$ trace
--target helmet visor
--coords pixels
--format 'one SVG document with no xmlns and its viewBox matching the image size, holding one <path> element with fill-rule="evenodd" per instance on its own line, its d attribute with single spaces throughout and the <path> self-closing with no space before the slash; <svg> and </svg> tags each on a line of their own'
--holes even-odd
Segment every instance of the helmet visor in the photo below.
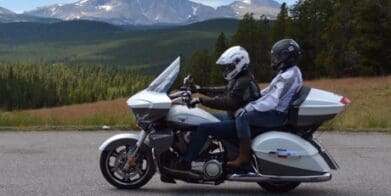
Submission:
<svg viewBox="0 0 391 196">
<path fill-rule="evenodd" d="M 271 57 L 271 62 L 272 66 L 276 66 L 280 63 L 280 59 L 278 55 L 274 54 L 272 54 Z"/>
<path fill-rule="evenodd" d="M 234 70 L 235 70 L 236 67 L 235 64 L 231 63 L 229 64 L 221 64 L 220 67 L 225 78 L 228 74 L 229 74 Z"/>
</svg>

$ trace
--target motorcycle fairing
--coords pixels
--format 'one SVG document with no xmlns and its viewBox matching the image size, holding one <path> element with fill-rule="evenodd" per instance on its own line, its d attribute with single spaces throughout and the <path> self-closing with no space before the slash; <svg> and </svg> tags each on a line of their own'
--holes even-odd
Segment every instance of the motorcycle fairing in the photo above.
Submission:
<svg viewBox="0 0 391 196">
<path fill-rule="evenodd" d="M 127 102 L 128 105 L 132 110 L 137 122 L 150 123 L 158 120 L 164 118 L 167 114 L 171 106 L 171 101 L 167 94 L 174 82 L 179 72 L 180 68 L 180 56 L 170 64 L 149 86 L 149 87 L 131 97 Z"/>
</svg>

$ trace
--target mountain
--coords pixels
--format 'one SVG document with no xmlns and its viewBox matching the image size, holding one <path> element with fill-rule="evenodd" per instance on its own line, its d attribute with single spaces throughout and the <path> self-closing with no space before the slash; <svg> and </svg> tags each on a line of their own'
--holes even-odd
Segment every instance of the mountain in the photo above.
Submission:
<svg viewBox="0 0 391 196">
<path fill-rule="evenodd" d="M 239 17 L 240 17 L 247 13 L 254 13 L 254 18 L 258 18 L 262 15 L 264 15 L 270 18 L 275 18 L 279 12 L 280 10 L 280 4 L 273 0 L 238 0 L 240 1 L 236 1 L 229 5 L 229 7 L 233 9 L 236 15 L 234 16 Z"/>
<path fill-rule="evenodd" d="M 247 12 L 254 12 L 256 16 L 264 14 L 270 17 L 275 17 L 278 12 L 279 4 L 273 0 L 239 0 L 227 6 L 222 6 L 216 9 L 205 5 L 193 2 L 189 0 L 81 0 L 70 4 L 60 4 L 38 8 L 34 10 L 24 13 L 28 15 L 43 17 L 50 17 L 65 20 L 71 20 L 78 19 L 102 21 L 118 25 L 140 25 L 163 24 L 184 24 L 207 20 L 214 18 L 240 18 Z"/>
<path fill-rule="evenodd" d="M 5 8 L 1 7 L 0 8 L 0 15 L 10 15 L 15 14 L 15 13 Z"/>
<path fill-rule="evenodd" d="M 117 34 L 125 31 L 119 27 L 107 23 L 94 21 L 73 20 L 75 21 L 64 21 L 56 23 L 19 22 L 13 23 L 0 23 L 0 27 L 1 31 L 0 36 L 0 42 L 7 43 L 22 44 L 26 43 L 47 42 L 75 42 L 97 40 L 106 39 L 117 36 Z"/>
<path fill-rule="evenodd" d="M 176 24 L 185 23 L 193 17 L 196 17 L 203 21 L 216 13 L 213 8 L 199 4 L 186 0 L 82 0 L 75 3 L 65 5 L 59 4 L 47 7 L 42 7 L 25 14 L 44 17 L 52 17 L 67 20 L 81 19 L 92 20 L 98 20 L 120 25 L 137 24 L 152 24 L 161 23 Z"/>
<path fill-rule="evenodd" d="M 122 66 L 128 66 L 132 68 L 141 68 L 156 71 L 156 66 L 164 66 L 180 55 L 189 58 L 196 50 L 203 49 L 212 49 L 219 34 L 223 31 L 228 38 L 236 31 L 239 21 L 235 19 L 214 19 L 183 26 L 173 27 L 169 29 L 135 30 L 127 31 L 112 25 L 102 22 L 74 20 L 51 24 L 27 23 L 16 23 L 0 24 L 0 63 L 43 64 L 93 65 Z"/>
<path fill-rule="evenodd" d="M 23 22 L 30 22 L 49 23 L 57 22 L 61 21 L 59 19 L 47 18 L 39 17 L 35 16 L 31 16 L 23 14 L 17 14 L 7 9 L 0 7 L 0 23 L 4 23 Z"/>
</svg>

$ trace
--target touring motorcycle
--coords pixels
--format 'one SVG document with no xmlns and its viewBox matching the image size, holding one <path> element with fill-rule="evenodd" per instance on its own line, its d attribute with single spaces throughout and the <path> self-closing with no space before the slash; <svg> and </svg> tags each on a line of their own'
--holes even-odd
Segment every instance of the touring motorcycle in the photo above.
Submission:
<svg viewBox="0 0 391 196">
<path fill-rule="evenodd" d="M 272 192 L 286 192 L 294 189 L 302 182 L 322 182 L 331 180 L 331 170 L 335 170 L 339 167 L 331 156 L 313 135 L 322 123 L 331 119 L 343 111 L 350 102 L 347 98 L 325 91 L 313 88 L 303 87 L 294 97 L 289 108 L 288 119 L 284 126 L 270 129 L 254 136 L 252 140 L 252 154 L 251 169 L 246 171 L 231 171 L 224 166 L 227 161 L 232 160 L 238 156 L 238 141 L 210 137 L 199 155 L 197 160 L 192 163 L 192 170 L 185 174 L 175 172 L 169 169 L 170 163 L 177 160 L 185 153 L 192 134 L 200 124 L 221 122 L 212 114 L 191 104 L 192 94 L 188 87 L 189 77 L 184 78 L 184 87 L 172 94 L 168 95 L 180 70 L 180 58 L 178 58 L 162 72 L 148 87 L 130 98 L 127 102 L 134 115 L 141 130 L 138 134 L 128 133 L 115 135 L 105 141 L 99 148 L 101 152 L 100 163 L 100 169 L 105 179 L 115 187 L 123 189 L 138 189 L 147 183 L 159 171 L 162 182 L 175 183 L 177 179 L 188 183 L 209 184 L 217 185 L 226 181 L 252 182 L 257 183 L 266 190 Z M 253 133 L 257 132 L 258 127 L 253 127 Z"/>
</svg>

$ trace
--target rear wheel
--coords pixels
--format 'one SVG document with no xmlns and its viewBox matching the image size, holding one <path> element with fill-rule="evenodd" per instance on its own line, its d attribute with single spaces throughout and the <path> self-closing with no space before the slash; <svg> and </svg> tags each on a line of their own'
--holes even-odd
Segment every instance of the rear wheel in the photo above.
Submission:
<svg viewBox="0 0 391 196">
<path fill-rule="evenodd" d="M 300 182 L 258 182 L 259 185 L 264 189 L 269 192 L 274 192 L 278 193 L 284 192 L 288 192 L 294 189 L 300 185 Z"/>
<path fill-rule="evenodd" d="M 127 152 L 130 148 L 134 147 L 134 144 L 130 145 L 125 144 L 125 142 L 118 142 L 116 146 L 111 146 L 110 150 L 106 150 L 102 151 L 100 161 L 100 168 L 103 175 L 108 182 L 114 186 L 118 188 L 125 189 L 136 189 L 141 187 L 144 185 L 152 178 L 156 171 L 151 152 L 147 146 L 143 145 L 140 148 L 136 156 L 136 160 L 133 165 L 126 169 L 124 167 L 128 159 Z"/>
</svg>

